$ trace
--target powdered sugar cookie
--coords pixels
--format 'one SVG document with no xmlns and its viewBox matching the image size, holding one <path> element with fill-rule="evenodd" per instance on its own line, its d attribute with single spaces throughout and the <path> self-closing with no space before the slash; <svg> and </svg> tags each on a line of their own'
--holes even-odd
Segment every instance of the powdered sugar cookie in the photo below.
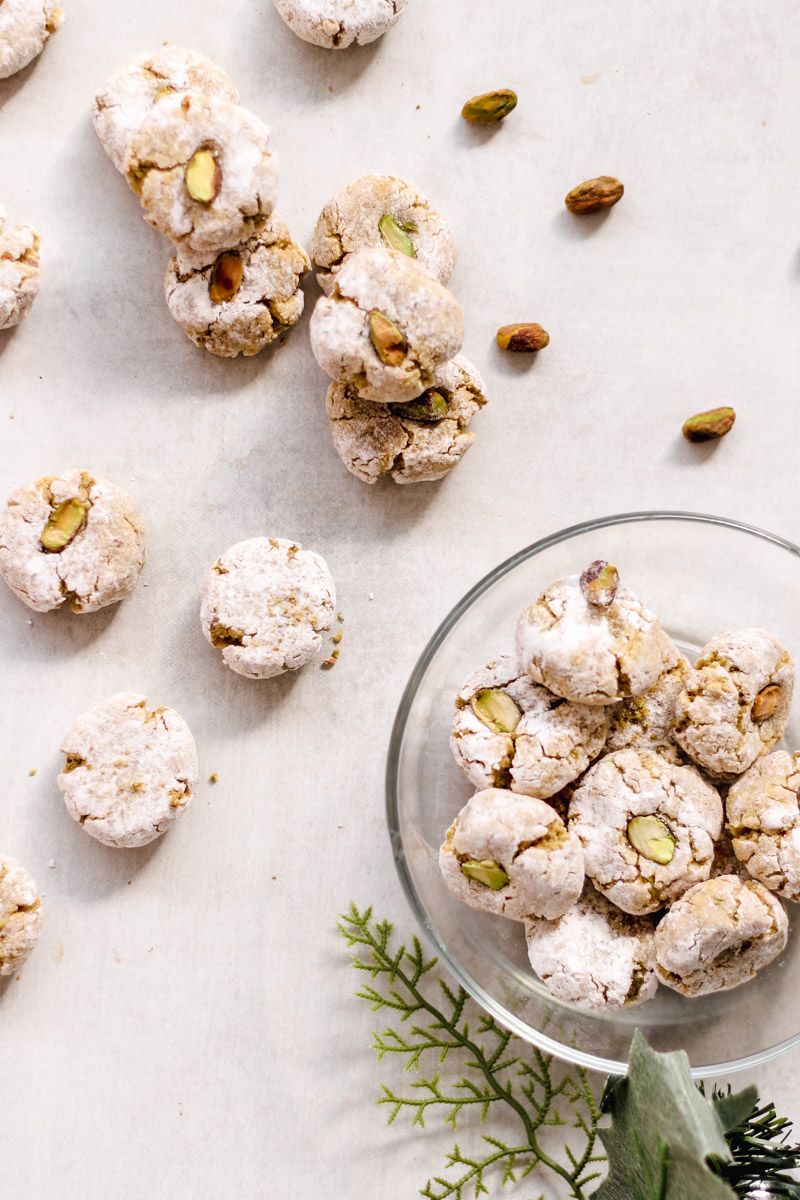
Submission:
<svg viewBox="0 0 800 1200">
<path fill-rule="evenodd" d="M 460 352 L 464 333 L 463 311 L 453 296 L 405 254 L 374 248 L 352 255 L 338 271 L 329 297 L 320 297 L 312 317 L 310 329 L 312 350 L 318 363 L 333 380 L 352 383 L 363 399 L 387 404 L 411 402 L 433 385 L 436 368 Z"/>
<path fill-rule="evenodd" d="M 775 638 L 763 629 L 755 628 L 719 634 L 702 650 L 677 701 L 674 737 L 683 750 L 710 775 L 729 780 L 745 771 L 759 756 L 765 754 L 780 740 L 787 724 L 794 683 L 794 670 L 791 658 Z"/>
<path fill-rule="evenodd" d="M 594 758 L 602 751 L 607 731 L 607 716 L 603 707 L 571 704 L 534 683 L 521 669 L 515 655 L 507 655 L 494 660 L 470 676 L 458 694 L 450 744 L 456 763 L 476 788 L 502 788 L 547 800 L 584 772 Z"/>
<path fill-rule="evenodd" d="M 5 211 L 0 205 L 0 331 L 15 326 L 26 316 L 39 291 L 40 262 L 40 238 L 37 232 L 28 226 L 5 229 Z"/>
<path fill-rule="evenodd" d="M 266 678 L 304 666 L 320 650 L 323 634 L 330 628 L 335 608 L 335 585 L 325 562 L 320 556 L 289 540 L 269 538 L 254 538 L 235 544 L 217 562 L 207 576 L 202 598 L 201 619 L 204 635 L 211 644 L 222 649 L 223 660 L 235 672 L 253 678 Z"/>
<path fill-rule="evenodd" d="M 145 560 L 146 534 L 144 524 L 128 494 L 114 485 L 77 469 L 58 476 L 44 477 L 13 492 L 0 516 L 0 573 L 14 593 L 33 610 L 42 612 L 57 608 L 67 600 L 74 612 L 91 612 L 126 598 L 134 590 Z"/>
<path fill-rule="evenodd" d="M 64 13 L 54 0 L 1 0 L 0 5 L 0 78 L 6 78 L 19 71 L 40 54 L 45 44 L 63 23 Z"/>
<path fill-rule="evenodd" d="M 581 896 L 573 908 L 555 921 L 537 920 L 525 924 L 529 960 L 533 969 L 557 999 L 577 1004 L 590 1011 L 602 1011 L 640 1004 L 652 998 L 656 991 L 654 928 L 648 917 L 632 917 L 610 903 L 587 882 Z"/>
<path fill-rule="evenodd" d="M 463 457 L 476 437 L 467 427 L 472 417 L 486 402 L 483 382 L 472 364 L 460 355 L 434 369 L 432 386 L 414 401 L 404 405 L 385 405 L 362 399 L 353 385 L 346 383 L 331 383 L 327 397 L 327 408 L 335 448 L 348 470 L 366 483 L 373 484 L 388 474 L 399 484 L 438 480 L 444 477 Z"/>
<path fill-rule="evenodd" d="M 300 284 L 310 266 L 307 253 L 292 239 L 286 224 L 274 214 L 248 241 L 219 255 L 197 255 L 179 245 L 178 254 L 169 262 L 165 281 L 165 292 L 171 315 L 195 344 L 219 356 L 255 355 L 298 320 L 303 313 L 304 299 Z"/>
<path fill-rule="evenodd" d="M 312 262 L 318 268 L 317 281 L 327 295 L 331 293 L 335 276 L 350 255 L 370 248 L 386 248 L 403 253 L 412 258 L 444 286 L 448 283 L 456 263 L 457 245 L 447 219 L 429 207 L 426 197 L 401 178 L 384 175 L 369 175 L 359 179 L 337 192 L 325 206 L 317 222 L 310 248 Z"/>
<path fill-rule="evenodd" d="M 788 920 L 780 901 L 757 881 L 744 882 L 733 876 L 721 876 L 694 886 L 677 901 L 659 924 L 655 936 L 656 970 L 661 982 L 687 996 L 698 996 L 733 988 L 753 978 L 758 970 L 774 960 L 785 948 L 788 936 Z"/>
<path fill-rule="evenodd" d="M 169 94 L 190 91 L 217 95 L 233 104 L 238 104 L 238 92 L 225 72 L 205 56 L 185 48 L 168 46 L 152 54 L 140 55 L 125 62 L 107 81 L 95 97 L 92 116 L 95 129 L 105 151 L 117 169 L 124 174 L 126 159 L 131 140 L 155 104 Z"/>
<path fill-rule="evenodd" d="M 215 255 L 246 240 L 273 210 L 277 188 L 277 158 L 269 149 L 269 130 L 255 115 L 217 95 L 187 92 L 167 95 L 151 108 L 131 141 L 125 166 L 128 182 L 140 198 L 148 222 L 174 242 L 184 242 L 194 252 Z"/>
<path fill-rule="evenodd" d="M 628 699 L 609 707 L 609 734 L 606 745 L 607 751 L 643 746 L 647 746 L 679 762 L 678 750 L 672 739 L 677 697 L 684 688 L 692 665 L 665 634 L 664 636 L 665 655 L 662 672 L 652 687 L 642 695 Z"/>
<path fill-rule="evenodd" d="M 275 0 L 276 9 L 287 25 L 303 40 L 325 48 L 342 49 L 354 44 L 366 44 L 382 36 L 398 19 L 408 0 Z"/>
<path fill-rule="evenodd" d="M 800 902 L 800 755 L 777 751 L 757 760 L 730 788 L 726 804 L 727 819 L 734 852 L 749 873 L 769 889 L 792 901 Z"/>
<path fill-rule="evenodd" d="M 444 880 L 451 892 L 471 907 L 518 920 L 535 916 L 553 919 L 563 914 L 576 902 L 584 883 L 583 858 L 579 841 L 566 828 L 555 810 L 542 800 L 519 796 L 505 790 L 491 788 L 475 794 L 461 810 L 446 835 L 439 859 Z"/>
<path fill-rule="evenodd" d="M 665 638 L 656 617 L 643 606 L 633 593 L 619 585 L 610 604 L 599 605 L 588 600 L 580 576 L 574 575 L 551 584 L 521 615 L 517 627 L 516 643 L 522 666 L 534 680 L 564 698 L 587 704 L 609 704 L 633 696 L 639 696 L 653 687 L 662 671 L 666 650 Z"/>
<path fill-rule="evenodd" d="M 693 769 L 674 764 L 653 751 L 641 747 L 609 753 L 590 768 L 571 798 L 568 825 L 583 845 L 586 874 L 610 901 L 634 916 L 654 912 L 678 898 L 694 884 L 709 877 L 714 855 L 714 844 L 722 829 L 723 807 L 718 793 Z"/>
<path fill-rule="evenodd" d="M 34 881 L 20 865 L 10 858 L 0 856 L 0 976 L 12 974 L 24 963 L 40 937 L 42 917 L 40 898 Z"/>
<path fill-rule="evenodd" d="M 185 721 L 175 711 L 161 706 L 149 710 L 146 696 L 133 693 L 118 693 L 78 718 L 59 747 L 68 759 L 57 781 L 70 815 L 95 839 L 114 848 L 135 848 L 147 844 L 165 832 L 189 805 L 199 772 L 194 739 Z"/>
</svg>

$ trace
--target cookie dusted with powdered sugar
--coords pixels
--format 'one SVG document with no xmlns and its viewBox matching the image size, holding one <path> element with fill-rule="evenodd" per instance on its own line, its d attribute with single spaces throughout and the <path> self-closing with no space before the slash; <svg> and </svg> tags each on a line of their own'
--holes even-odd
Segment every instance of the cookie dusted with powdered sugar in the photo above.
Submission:
<svg viewBox="0 0 800 1200">
<path fill-rule="evenodd" d="M 147 844 L 165 832 L 189 805 L 199 772 L 194 739 L 185 721 L 174 710 L 161 706 L 149 709 L 146 696 L 133 693 L 120 693 L 79 717 L 59 747 L 68 759 L 57 781 L 69 813 L 96 840 L 116 848 L 135 848 Z"/>
<path fill-rule="evenodd" d="M 757 971 L 775 959 L 785 948 L 788 936 L 788 920 L 780 900 L 755 880 L 744 882 L 735 876 L 720 876 L 693 887 L 675 903 L 659 924 L 655 936 L 656 970 L 661 983 L 687 996 L 699 996 L 734 988 L 752 979 Z"/>
<path fill-rule="evenodd" d="M 534 971 L 557 999 L 576 1004 L 585 1009 L 596 1012 L 632 1006 L 650 1000 L 656 992 L 654 926 L 648 918 L 631 916 L 610 903 L 587 882 L 580 898 L 572 909 L 555 921 L 537 920 L 526 923 L 526 937 L 529 961 Z"/>
<path fill-rule="evenodd" d="M 195 344 L 218 356 L 255 355 L 298 321 L 303 312 L 304 300 L 301 283 L 310 266 L 307 254 L 292 238 L 286 224 L 274 214 L 247 242 L 217 255 L 198 255 L 181 245 L 168 267 L 165 282 L 167 304 L 173 317 Z"/>
<path fill-rule="evenodd" d="M 435 369 L 459 353 L 464 337 L 464 315 L 456 299 L 408 256 L 392 251 L 375 248 L 355 254 L 343 265 L 335 279 L 330 296 L 319 298 L 310 325 L 312 351 L 320 367 L 334 380 L 351 384 L 363 399 L 386 404 L 411 402 L 434 384 Z"/>
<path fill-rule="evenodd" d="M 310 248 L 312 262 L 318 268 L 317 281 L 324 292 L 330 295 L 337 272 L 351 255 L 367 249 L 386 248 L 402 253 L 413 259 L 443 285 L 447 284 L 457 262 L 457 245 L 448 220 L 429 206 L 426 197 L 403 179 L 385 175 L 368 175 L 357 180 L 337 192 L 325 206 L 317 222 Z"/>
<path fill-rule="evenodd" d="M 292 31 L 304 41 L 330 49 L 343 49 L 355 44 L 367 44 L 379 38 L 397 21 L 408 0 L 274 0 L 277 11 Z"/>
<path fill-rule="evenodd" d="M 721 834 L 724 807 L 718 793 L 694 769 L 677 765 L 651 750 L 639 748 L 613 752 L 603 757 L 586 773 L 570 800 L 569 827 L 583 846 L 586 873 L 598 890 L 625 912 L 638 915 L 654 912 L 672 902 L 696 883 L 710 877 L 716 840 Z"/>
<path fill-rule="evenodd" d="M 506 790 L 491 788 L 475 794 L 461 810 L 446 835 L 438 860 L 446 885 L 456 897 L 473 908 L 519 920 L 535 916 L 553 919 L 568 911 L 580 895 L 584 882 L 583 857 L 579 841 L 567 830 L 557 812 L 542 800 L 520 796 Z"/>
<path fill-rule="evenodd" d="M 577 705 L 559 698 L 534 682 L 521 669 L 515 654 L 495 659 L 469 677 L 456 698 L 450 745 L 456 763 L 476 788 L 498 787 L 547 800 L 583 773 L 603 749 L 607 731 L 606 710 L 598 706 Z"/>
<path fill-rule="evenodd" d="M 354 385 L 346 383 L 332 383 L 326 398 L 333 442 L 339 456 L 350 472 L 371 485 L 388 474 L 398 484 L 435 481 L 447 475 L 461 460 L 474 441 L 475 435 L 467 427 L 474 414 L 487 403 L 482 379 L 472 364 L 461 355 L 434 369 L 432 386 L 414 401 L 403 405 L 380 404 L 362 399 Z"/>
<path fill-rule="evenodd" d="M 13 859 L 0 855 L 0 976 L 13 974 L 23 964 L 36 944 L 40 935 L 42 919 L 41 902 L 35 883 L 28 873 Z"/>
<path fill-rule="evenodd" d="M 672 738 L 678 696 L 684 688 L 692 665 L 668 637 L 664 635 L 665 654 L 662 672 L 652 687 L 640 696 L 632 697 L 608 708 L 609 734 L 606 744 L 607 752 L 620 749 L 644 747 L 656 750 L 663 755 L 680 761 L 679 752 Z"/>
<path fill-rule="evenodd" d="M 254 538 L 235 544 L 213 566 L 206 580 L 201 605 L 201 621 L 204 635 L 212 645 L 221 649 L 223 660 L 234 671 L 247 677 L 262 679 L 301 668 L 317 654 L 322 644 L 322 635 L 330 629 L 335 609 L 335 585 L 325 562 L 320 556 L 289 540 L 269 538 Z"/>
<path fill-rule="evenodd" d="M 190 91 L 166 96 L 152 107 L 132 139 L 124 168 L 131 187 L 139 196 L 147 219 L 160 233 L 198 253 L 216 255 L 246 240 L 272 212 L 277 192 L 277 160 L 269 145 L 269 130 L 255 115 L 220 96 Z"/>
<path fill-rule="evenodd" d="M 42 612 L 57 608 L 67 600 L 74 612 L 92 612 L 130 596 L 139 578 L 145 559 L 146 533 L 144 524 L 130 496 L 113 484 L 76 469 L 58 476 L 44 477 L 13 492 L 0 516 L 0 573 L 14 593 L 33 610 Z"/>
<path fill-rule="evenodd" d="M 40 277 L 40 238 L 37 232 L 29 226 L 5 228 L 5 211 L 0 205 L 0 330 L 14 327 L 26 316 L 38 294 Z"/>
<path fill-rule="evenodd" d="M 719 634 L 702 650 L 677 700 L 674 739 L 688 755 L 710 775 L 730 780 L 741 774 L 760 756 L 767 753 L 781 738 L 787 725 L 794 683 L 794 666 L 788 653 L 773 636 L 763 629 L 753 628 Z"/>
<path fill-rule="evenodd" d="M 794 902 L 800 902 L 800 754 L 777 751 L 759 759 L 730 787 L 726 803 L 727 827 L 731 836 L 734 853 L 747 872 L 769 889 Z"/>
<path fill-rule="evenodd" d="M 118 170 L 124 174 L 127 154 L 132 139 L 155 104 L 169 94 L 193 91 L 208 95 L 214 94 L 234 104 L 238 103 L 238 92 L 225 72 L 205 56 L 185 48 L 168 46 L 152 54 L 139 55 L 123 63 L 106 82 L 95 97 L 92 116 L 95 129 L 106 153 Z"/>
<path fill-rule="evenodd" d="M 49 39 L 60 27 L 64 20 L 63 10 L 52 0 L 3 0 L 0 4 L 0 79 L 9 77 L 26 66 L 39 55 Z"/>
</svg>

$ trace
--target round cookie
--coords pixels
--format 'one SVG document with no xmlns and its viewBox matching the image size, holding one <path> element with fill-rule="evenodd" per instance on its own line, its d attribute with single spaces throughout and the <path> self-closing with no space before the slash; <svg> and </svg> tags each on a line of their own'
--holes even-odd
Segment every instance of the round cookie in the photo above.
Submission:
<svg viewBox="0 0 800 1200">
<path fill-rule="evenodd" d="M 320 367 L 334 380 L 351 383 L 363 399 L 386 404 L 411 402 L 433 385 L 436 368 L 459 353 L 464 337 L 464 315 L 455 297 L 405 254 L 374 248 L 352 255 L 338 272 L 329 297 L 320 297 L 310 322 L 311 348 Z"/>
<path fill-rule="evenodd" d="M 619 587 L 611 604 L 605 608 L 590 603 L 584 594 L 577 574 L 551 584 L 521 615 L 517 626 L 516 643 L 522 666 L 534 680 L 562 697 L 581 703 L 607 705 L 631 696 L 639 696 L 653 687 L 662 672 L 667 645 L 657 618 L 626 588 Z"/>
<path fill-rule="evenodd" d="M 176 712 L 164 706 L 148 709 L 146 696 L 133 693 L 119 693 L 79 717 L 59 747 L 68 759 L 57 781 L 69 813 L 95 840 L 120 849 L 142 847 L 164 833 L 189 804 L 199 774 L 195 742 L 185 721 Z"/>
<path fill-rule="evenodd" d="M 583 778 L 570 800 L 569 827 L 583 845 L 586 873 L 598 890 L 624 911 L 637 916 L 653 912 L 670 904 L 696 883 L 710 877 L 716 840 L 722 830 L 723 808 L 719 795 L 694 769 L 675 764 L 652 750 L 640 748 L 613 752 L 600 759 Z"/>
<path fill-rule="evenodd" d="M 203 55 L 181 47 L 167 46 L 152 54 L 141 55 L 127 61 L 109 78 L 95 97 L 92 116 L 95 129 L 106 153 L 118 170 L 124 174 L 126 159 L 131 140 L 155 104 L 169 94 L 190 91 L 217 95 L 234 104 L 238 104 L 238 94 L 232 82 L 223 70 Z"/>
<path fill-rule="evenodd" d="M 649 690 L 639 696 L 629 698 L 608 708 L 609 733 L 606 745 L 607 751 L 643 746 L 656 750 L 664 756 L 680 761 L 679 753 L 672 739 L 677 697 L 684 688 L 692 665 L 668 637 L 664 635 L 665 656 L 662 672 Z"/>
<path fill-rule="evenodd" d="M 0 855 L 0 976 L 13 974 L 25 961 L 40 937 L 42 919 L 40 898 L 34 881 L 22 867 L 12 859 Z"/>
<path fill-rule="evenodd" d="M 148 222 L 173 241 L 184 243 L 196 253 L 215 255 L 246 240 L 273 210 L 277 189 L 277 158 L 269 149 L 269 129 L 249 111 L 217 95 L 187 92 L 166 96 L 152 107 L 132 139 L 124 166 L 129 183 L 140 198 Z"/>
<path fill-rule="evenodd" d="M 368 175 L 357 180 L 337 192 L 325 206 L 317 222 L 310 246 L 311 260 L 318 269 L 317 280 L 324 293 L 330 295 L 336 275 L 348 257 L 365 249 L 384 248 L 399 250 L 413 259 L 443 285 L 447 284 L 455 266 L 458 250 L 449 222 L 444 216 L 430 208 L 426 197 L 401 178 L 384 175 Z"/>
<path fill-rule="evenodd" d="M 304 41 L 330 49 L 344 49 L 353 44 L 367 44 L 382 36 L 398 19 L 408 0 L 275 0 L 276 9 L 289 28 Z"/>
<path fill-rule="evenodd" d="M 575 1004 L 590 1011 L 598 1012 L 636 1005 L 651 999 L 656 991 L 654 928 L 648 917 L 632 917 L 610 903 L 587 882 L 579 901 L 564 915 L 555 921 L 537 920 L 526 923 L 526 937 L 529 960 L 534 971 L 557 999 Z"/>
<path fill-rule="evenodd" d="M 655 936 L 656 970 L 660 981 L 684 995 L 693 997 L 731 989 L 753 978 L 758 970 L 776 958 L 786 946 L 788 935 L 788 920 L 780 901 L 757 881 L 744 881 L 734 876 L 720 876 L 694 886 L 675 903 L 659 924 Z"/>
<path fill-rule="evenodd" d="M 213 645 L 222 649 L 223 660 L 233 671 L 251 678 L 262 679 L 300 668 L 316 655 L 322 644 L 322 634 L 329 630 L 335 609 L 335 584 L 322 557 L 289 540 L 260 537 L 237 543 L 220 558 L 208 574 L 202 595 L 201 620 L 204 636 Z"/>
<path fill-rule="evenodd" d="M 741 774 L 760 756 L 768 752 L 782 737 L 788 721 L 794 681 L 794 670 L 791 658 L 776 639 L 763 629 L 755 628 L 719 634 L 702 650 L 677 701 L 674 738 L 684 751 L 710 775 L 729 780 Z"/>
<path fill-rule="evenodd" d="M 217 255 L 197 255 L 180 245 L 176 256 L 169 263 L 165 280 L 165 294 L 171 315 L 195 344 L 218 356 L 230 357 L 255 355 L 300 319 L 304 306 L 304 297 L 300 284 L 310 266 L 307 254 L 292 238 L 286 224 L 273 214 L 246 243 Z"/>
<path fill-rule="evenodd" d="M 5 230 L 5 211 L 0 205 L 0 330 L 11 328 L 19 323 L 27 314 L 38 294 L 40 270 L 40 238 L 37 232 L 27 225 Z"/>
<path fill-rule="evenodd" d="M 64 13 L 54 0 L 3 0 L 0 4 L 0 79 L 9 77 L 23 68 L 40 54 L 45 44 L 63 23 Z"/>
<path fill-rule="evenodd" d="M 727 821 L 734 852 L 749 873 L 767 888 L 792 901 L 800 902 L 800 755 L 777 751 L 757 760 L 730 788 L 726 804 Z"/>
<path fill-rule="evenodd" d="M 506 790 L 491 788 L 476 793 L 461 810 L 447 832 L 439 856 L 439 863 L 446 885 L 455 896 L 471 907 L 517 920 L 533 917 L 557 918 L 570 909 L 580 895 L 584 882 L 583 857 L 579 841 L 567 830 L 557 812 L 542 800 L 520 796 Z"/>
<path fill-rule="evenodd" d="M 522 672 L 515 655 L 505 655 L 472 674 L 457 695 L 450 744 L 455 761 L 470 781 L 479 789 L 495 787 L 548 800 L 583 773 L 602 750 L 607 732 L 606 710 L 597 706 L 574 705 L 553 695 Z"/>
<path fill-rule="evenodd" d="M 366 483 L 374 484 L 388 474 L 398 484 L 434 481 L 442 478 L 459 463 L 476 437 L 467 427 L 473 415 L 487 403 L 483 382 L 474 366 L 464 356 L 459 355 L 435 369 L 432 386 L 408 405 L 385 405 L 362 399 L 353 384 L 332 382 L 327 395 L 327 407 L 334 447 L 348 470 Z"/>
<path fill-rule="evenodd" d="M 0 573 L 17 597 L 37 612 L 49 611 L 68 601 L 74 612 L 92 612 L 126 598 L 134 589 L 145 561 L 146 530 L 130 496 L 113 484 L 76 469 L 58 476 L 44 477 L 13 492 L 0 516 Z"/>
</svg>

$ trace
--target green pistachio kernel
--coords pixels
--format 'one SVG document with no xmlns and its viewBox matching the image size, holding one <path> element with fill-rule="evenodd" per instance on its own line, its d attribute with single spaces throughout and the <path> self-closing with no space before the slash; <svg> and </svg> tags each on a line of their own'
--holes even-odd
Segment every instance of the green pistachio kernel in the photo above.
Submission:
<svg viewBox="0 0 800 1200">
<path fill-rule="evenodd" d="M 675 839 L 666 824 L 656 816 L 650 815 L 634 817 L 627 825 L 627 835 L 631 844 L 643 857 L 662 865 L 668 864 L 674 857 L 676 846 Z"/>
<path fill-rule="evenodd" d="M 369 324 L 370 338 L 377 353 L 382 362 L 389 366 L 400 366 L 404 361 L 408 352 L 408 344 L 404 336 L 398 327 L 389 317 L 377 310 L 372 310 L 369 315 Z"/>
<path fill-rule="evenodd" d="M 428 422 L 438 421 L 447 416 L 448 406 L 446 398 L 438 391 L 431 389 L 415 400 L 406 404 L 395 403 L 389 406 L 392 413 L 397 417 Z"/>
<path fill-rule="evenodd" d="M 53 510 L 45 526 L 40 539 L 42 547 L 47 551 L 58 552 L 65 548 L 73 539 L 85 523 L 87 508 L 78 500 L 73 498 L 64 502 Z"/>
<path fill-rule="evenodd" d="M 475 714 L 492 732 L 509 734 L 514 732 L 521 717 L 520 709 L 508 694 L 498 689 L 482 689 L 476 693 L 471 702 L 472 709 Z"/>
<path fill-rule="evenodd" d="M 467 878 L 480 883 L 496 891 L 504 887 L 509 881 L 509 877 L 503 868 L 492 860 L 469 860 L 461 864 L 461 871 Z"/>
<path fill-rule="evenodd" d="M 416 257 L 414 247 L 409 236 L 409 231 L 416 231 L 416 226 L 409 223 L 398 222 L 392 214 L 385 214 L 379 222 L 379 229 L 384 241 L 390 249 L 400 252 L 412 258 Z"/>
</svg>

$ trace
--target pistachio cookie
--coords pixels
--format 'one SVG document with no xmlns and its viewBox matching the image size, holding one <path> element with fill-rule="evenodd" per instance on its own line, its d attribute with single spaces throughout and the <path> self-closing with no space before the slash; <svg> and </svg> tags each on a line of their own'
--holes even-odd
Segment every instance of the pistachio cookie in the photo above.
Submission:
<svg viewBox="0 0 800 1200">
<path fill-rule="evenodd" d="M 40 270 L 40 238 L 37 232 L 27 225 L 5 230 L 5 211 L 0 205 L 0 330 L 8 329 L 18 324 L 27 314 L 38 294 Z"/>
<path fill-rule="evenodd" d="M 260 537 L 237 543 L 220 558 L 208 574 L 202 596 L 201 619 L 204 635 L 211 644 L 222 649 L 223 660 L 233 671 L 251 678 L 263 679 L 302 667 L 316 655 L 322 644 L 322 635 L 330 629 L 335 609 L 335 585 L 325 562 L 320 556 L 289 540 Z"/>
<path fill-rule="evenodd" d="M 556 921 L 538 920 L 526 923 L 528 957 L 534 971 L 557 999 L 575 1004 L 590 1011 L 611 1010 L 642 1003 L 652 998 L 656 991 L 654 927 L 648 917 L 635 917 L 625 913 L 609 902 L 587 882 L 581 896 L 574 907 Z"/>
<path fill-rule="evenodd" d="M 664 635 L 665 655 L 662 672 L 652 687 L 640 696 L 632 697 L 609 707 L 609 734 L 606 745 L 607 751 L 643 746 L 657 750 L 661 754 L 679 761 L 678 749 L 672 739 L 677 698 L 686 685 L 686 681 L 691 670 L 691 664 L 668 637 Z"/>
<path fill-rule="evenodd" d="M 269 149 L 269 130 L 255 115 L 220 96 L 193 91 L 166 96 L 151 108 L 131 141 L 125 165 L 128 182 L 140 198 L 148 222 L 166 236 L 198 253 L 215 255 L 245 241 L 272 212 L 277 191 L 277 158 Z"/>
<path fill-rule="evenodd" d="M 714 855 L 714 844 L 722 829 L 723 807 L 718 793 L 694 769 L 677 765 L 652 750 L 642 748 L 614 751 L 600 759 L 585 775 L 574 792 L 569 807 L 569 829 L 577 835 L 583 847 L 586 874 L 609 900 L 626 912 L 636 915 L 654 912 L 675 900 L 694 884 L 709 877 Z"/>
<path fill-rule="evenodd" d="M 45 44 L 63 23 L 64 13 L 54 0 L 1 0 L 0 5 L 0 79 L 9 77 L 23 68 L 40 54 Z"/>
<path fill-rule="evenodd" d="M 754 977 L 757 971 L 775 959 L 785 948 L 788 936 L 788 920 L 780 901 L 757 881 L 744 882 L 735 876 L 720 876 L 694 886 L 675 903 L 659 924 L 655 936 L 656 970 L 660 981 L 684 995 L 693 997 L 734 988 Z"/>
<path fill-rule="evenodd" d="M 12 974 L 24 963 L 38 940 L 41 930 L 41 901 L 34 881 L 22 867 L 12 859 L 0 855 L 0 976 Z"/>
<path fill-rule="evenodd" d="M 384 404 L 411 402 L 434 384 L 435 369 L 458 354 L 464 339 L 464 318 L 460 305 L 448 291 L 405 254 L 376 248 L 352 255 L 341 268 L 334 280 L 330 297 L 319 298 L 310 324 L 311 346 L 318 364 L 333 380 L 351 383 L 362 398 Z"/>
<path fill-rule="evenodd" d="M 134 589 L 145 561 L 146 534 L 144 524 L 129 495 L 114 485 L 77 469 L 58 476 L 44 477 L 13 492 L 0 516 L 0 573 L 14 593 L 33 610 L 42 612 L 57 608 L 67 600 L 74 612 L 91 612 L 126 598 Z"/>
<path fill-rule="evenodd" d="M 354 385 L 343 382 L 331 384 L 327 396 L 327 408 L 335 449 L 348 470 L 366 483 L 373 484 L 388 474 L 399 484 L 433 481 L 443 478 L 463 457 L 476 437 L 467 427 L 473 415 L 487 403 L 482 380 L 473 365 L 462 356 L 458 356 L 434 369 L 432 386 L 415 400 L 403 405 L 388 405 L 362 399 Z"/>
<path fill-rule="evenodd" d="M 238 94 L 232 82 L 223 70 L 203 55 L 181 47 L 167 46 L 150 55 L 140 55 L 125 62 L 107 81 L 95 97 L 92 116 L 95 129 L 106 153 L 119 171 L 124 173 L 126 159 L 131 140 L 155 104 L 169 94 L 193 91 L 208 95 L 214 94 L 234 104 L 238 104 Z"/>
<path fill-rule="evenodd" d="M 492 661 L 469 677 L 457 696 L 450 744 L 455 761 L 470 781 L 478 788 L 498 787 L 547 800 L 583 773 L 602 750 L 607 732 L 606 710 L 597 706 L 577 705 L 559 698 L 534 682 L 521 669 L 515 655 L 507 655 Z"/>
<path fill-rule="evenodd" d="M 674 738 L 684 751 L 710 775 L 729 780 L 744 772 L 758 757 L 766 753 L 780 740 L 787 725 L 794 683 L 794 670 L 791 658 L 776 639 L 763 629 L 755 628 L 719 634 L 702 650 L 677 701 Z"/>
<path fill-rule="evenodd" d="M 195 742 L 185 721 L 176 712 L 163 706 L 149 709 L 146 696 L 133 693 L 119 693 L 78 718 L 59 747 L 68 759 L 57 781 L 69 813 L 96 840 L 117 848 L 139 848 L 163 834 L 188 805 L 199 774 Z"/>
<path fill-rule="evenodd" d="M 749 873 L 769 889 L 792 901 L 800 902 L 800 755 L 777 751 L 757 760 L 730 788 L 726 804 L 727 821 L 734 852 Z"/>
<path fill-rule="evenodd" d="M 654 686 L 663 669 L 667 645 L 657 618 L 642 605 L 635 595 L 622 586 L 614 587 L 609 602 L 597 603 L 577 574 L 551 584 L 521 615 L 517 626 L 516 643 L 523 669 L 537 682 L 566 699 L 585 704 L 607 705 L 632 696 L 640 696 Z"/>
<path fill-rule="evenodd" d="M 244 243 L 218 255 L 196 254 L 181 245 L 168 267 L 165 282 L 167 304 L 173 317 L 195 344 L 220 357 L 254 356 L 300 319 L 304 306 L 304 298 L 300 284 L 310 266 L 307 254 L 292 238 L 284 222 L 274 214 Z"/>
<path fill-rule="evenodd" d="M 327 48 L 342 49 L 354 44 L 366 44 L 382 36 L 398 19 L 408 0 L 275 0 L 276 9 L 289 28 L 304 41 Z"/>
<path fill-rule="evenodd" d="M 318 268 L 317 281 L 324 292 L 330 296 L 336 274 L 350 255 L 371 248 L 387 248 L 404 254 L 413 259 L 443 285 L 448 283 L 456 263 L 457 245 L 447 219 L 429 207 L 426 197 L 401 178 L 384 175 L 369 175 L 359 179 L 337 192 L 325 206 L 317 222 L 310 246 L 312 263 Z"/>
<path fill-rule="evenodd" d="M 439 857 L 440 868 L 447 886 L 456 897 L 472 907 L 517 920 L 533 917 L 557 918 L 570 909 L 580 895 L 584 882 L 583 857 L 578 839 L 567 830 L 557 812 L 542 800 L 520 796 L 506 790 L 491 788 L 476 793 L 461 810 L 447 832 Z"/>
</svg>

